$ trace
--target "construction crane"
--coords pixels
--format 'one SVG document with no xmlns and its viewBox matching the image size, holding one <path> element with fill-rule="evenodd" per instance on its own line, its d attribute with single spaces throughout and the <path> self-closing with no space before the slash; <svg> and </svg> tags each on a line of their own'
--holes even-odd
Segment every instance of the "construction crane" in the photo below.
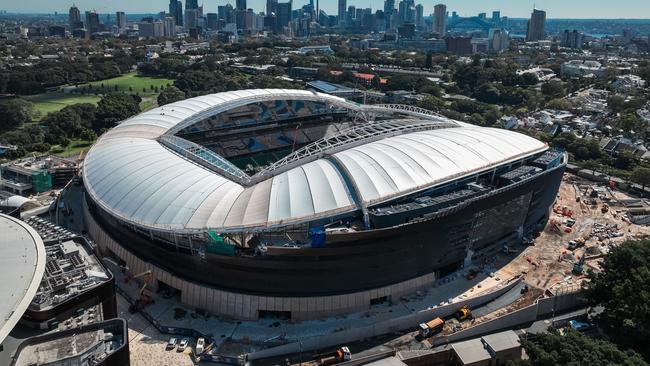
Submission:
<svg viewBox="0 0 650 366">
<path fill-rule="evenodd" d="M 147 287 L 153 279 L 153 273 L 150 269 L 132 276 L 126 276 L 124 282 L 128 284 L 132 280 L 137 279 L 143 277 L 143 283 L 138 292 L 139 297 L 134 304 L 129 307 L 129 312 L 135 313 L 141 310 L 147 305 L 154 302 L 153 298 L 144 292 Z"/>
</svg>

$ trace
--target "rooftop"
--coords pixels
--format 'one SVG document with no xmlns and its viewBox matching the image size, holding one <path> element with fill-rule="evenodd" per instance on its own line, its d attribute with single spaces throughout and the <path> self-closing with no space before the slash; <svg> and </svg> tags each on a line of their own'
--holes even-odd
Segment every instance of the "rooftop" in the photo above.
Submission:
<svg viewBox="0 0 650 366">
<path fill-rule="evenodd" d="M 3 299 L 0 303 L 0 344 L 13 328 L 24 313 L 37 290 L 44 272 L 46 258 L 44 245 L 42 240 L 35 230 L 25 223 L 12 217 L 0 214 L 0 258 L 0 266 L 3 271 L 3 276 L 0 282 L 0 295 Z"/>
</svg>

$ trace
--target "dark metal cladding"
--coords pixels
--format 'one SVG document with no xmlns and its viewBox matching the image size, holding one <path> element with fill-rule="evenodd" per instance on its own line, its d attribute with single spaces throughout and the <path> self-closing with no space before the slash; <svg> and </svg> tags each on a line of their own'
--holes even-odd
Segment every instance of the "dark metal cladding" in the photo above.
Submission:
<svg viewBox="0 0 650 366">
<path fill-rule="evenodd" d="M 557 194 L 565 166 L 561 165 L 526 179 L 492 191 L 480 198 L 411 222 L 388 228 L 333 235 L 325 248 L 291 248 L 291 255 L 249 255 L 226 256 L 207 253 L 204 258 L 179 251 L 171 247 L 136 233 L 126 226 L 120 224 L 86 198 L 93 215 L 112 237 L 137 256 L 189 281 L 233 292 L 274 296 L 317 296 L 350 293 L 390 285 L 431 273 L 443 276 L 458 269 L 470 259 L 475 261 L 500 249 L 506 244 L 520 243 L 522 235 L 542 229 L 548 219 L 550 210 Z"/>
</svg>

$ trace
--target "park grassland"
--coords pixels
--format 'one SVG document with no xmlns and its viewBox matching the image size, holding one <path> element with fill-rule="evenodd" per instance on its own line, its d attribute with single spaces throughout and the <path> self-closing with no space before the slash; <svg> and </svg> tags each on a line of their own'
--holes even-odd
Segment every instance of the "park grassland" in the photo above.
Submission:
<svg viewBox="0 0 650 366">
<path fill-rule="evenodd" d="M 86 87 L 91 85 L 92 89 L 101 93 L 105 90 L 107 92 L 114 91 L 118 91 L 136 94 L 136 93 L 142 97 L 150 97 L 157 96 L 158 92 L 154 91 L 156 87 L 160 92 L 160 89 L 172 84 L 173 84 L 173 80 L 164 78 L 157 78 L 142 76 L 140 76 L 133 72 L 117 77 L 81 85 L 78 87 Z"/>
<path fill-rule="evenodd" d="M 34 123 L 45 117 L 49 113 L 58 111 L 69 105 L 84 103 L 96 104 L 100 100 L 100 96 L 90 95 L 81 95 L 58 92 L 48 92 L 50 93 L 45 93 L 22 97 L 33 104 L 36 114 Z"/>
</svg>

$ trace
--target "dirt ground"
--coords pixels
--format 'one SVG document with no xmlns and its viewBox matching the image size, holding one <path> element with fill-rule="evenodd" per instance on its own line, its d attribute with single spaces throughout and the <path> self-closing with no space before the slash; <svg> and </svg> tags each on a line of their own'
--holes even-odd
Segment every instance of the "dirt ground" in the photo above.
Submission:
<svg viewBox="0 0 650 366">
<path fill-rule="evenodd" d="M 599 262 L 608 251 L 629 238 L 640 238 L 650 235 L 650 227 L 631 224 L 627 217 L 624 201 L 636 199 L 621 191 L 609 188 L 604 185 L 591 182 L 570 174 L 565 174 L 556 200 L 555 209 L 547 226 L 534 243 L 503 267 L 500 270 L 511 275 L 524 274 L 527 283 L 541 289 L 556 292 L 568 287 L 576 286 L 584 279 L 588 269 L 599 271 Z M 572 274 L 573 266 L 586 254 L 583 275 Z M 584 246 L 573 250 L 567 248 L 570 241 L 580 242 L 584 239 Z M 602 210 L 603 204 L 609 205 L 609 209 L 604 214 Z M 571 225 L 570 219 L 575 219 L 575 224 Z"/>
</svg>

